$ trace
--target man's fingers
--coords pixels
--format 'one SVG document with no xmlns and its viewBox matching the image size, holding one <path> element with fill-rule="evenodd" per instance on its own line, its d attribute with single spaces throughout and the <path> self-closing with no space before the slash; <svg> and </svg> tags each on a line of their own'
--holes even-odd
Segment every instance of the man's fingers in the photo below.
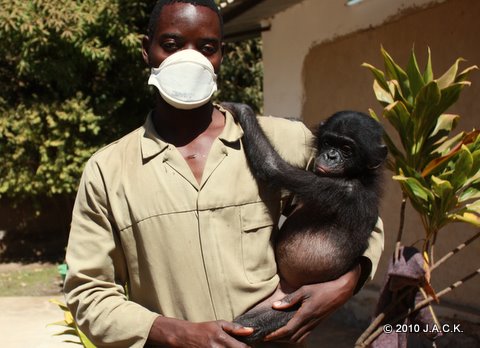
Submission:
<svg viewBox="0 0 480 348">
<path fill-rule="evenodd" d="M 306 331 L 308 332 L 304 333 L 302 337 L 300 337 L 300 339 L 294 342 L 299 343 L 300 343 L 300 344 L 305 342 L 305 341 L 311 333 L 313 331 Z"/>
<path fill-rule="evenodd" d="M 273 303 L 272 308 L 279 310 L 286 309 L 292 307 L 304 299 L 304 293 L 301 288 L 300 289 L 286 296 L 281 300 Z"/>
<path fill-rule="evenodd" d="M 303 342 L 306 338 L 317 325 L 320 321 L 321 320 L 315 320 L 307 323 L 304 323 L 302 327 L 300 327 L 292 336 L 291 334 L 290 341 L 291 341 L 295 343 L 299 343 Z"/>
<path fill-rule="evenodd" d="M 265 340 L 271 341 L 269 340 L 277 340 L 283 338 L 290 338 L 290 336 L 296 332 L 301 324 L 301 319 L 297 318 L 297 316 L 294 316 L 286 325 L 280 328 L 266 336 Z"/>
</svg>

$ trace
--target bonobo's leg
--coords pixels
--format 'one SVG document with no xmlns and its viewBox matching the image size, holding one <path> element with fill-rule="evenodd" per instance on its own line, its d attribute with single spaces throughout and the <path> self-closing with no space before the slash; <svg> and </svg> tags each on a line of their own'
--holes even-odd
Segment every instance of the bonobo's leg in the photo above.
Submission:
<svg viewBox="0 0 480 348">
<path fill-rule="evenodd" d="M 275 292 L 264 300 L 245 313 L 234 319 L 234 323 L 238 323 L 246 327 L 250 327 L 254 329 L 254 331 L 250 336 L 235 337 L 239 340 L 247 344 L 251 344 L 263 341 L 263 338 L 272 332 L 286 325 L 290 319 L 294 316 L 298 307 L 294 307 L 288 310 L 276 310 L 272 309 L 273 303 L 282 299 L 288 294 L 295 290 L 281 281 Z"/>
</svg>

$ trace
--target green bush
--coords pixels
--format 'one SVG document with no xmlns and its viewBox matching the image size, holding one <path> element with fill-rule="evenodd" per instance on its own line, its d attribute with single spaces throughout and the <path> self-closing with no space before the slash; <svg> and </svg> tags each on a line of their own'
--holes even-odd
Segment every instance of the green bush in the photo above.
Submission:
<svg viewBox="0 0 480 348">
<path fill-rule="evenodd" d="M 140 55 L 141 38 L 146 31 L 149 14 L 155 0 L 0 0 L 0 79 L 2 83 L 0 93 L 0 155 L 2 159 L 0 166 L 0 198 L 19 200 L 27 198 L 74 194 L 85 161 L 97 149 L 142 124 L 147 112 L 152 106 L 152 89 L 147 86 L 148 71 Z M 261 110 L 261 47 L 259 41 L 249 41 L 236 44 L 228 44 L 217 99 L 243 101 Z"/>
</svg>

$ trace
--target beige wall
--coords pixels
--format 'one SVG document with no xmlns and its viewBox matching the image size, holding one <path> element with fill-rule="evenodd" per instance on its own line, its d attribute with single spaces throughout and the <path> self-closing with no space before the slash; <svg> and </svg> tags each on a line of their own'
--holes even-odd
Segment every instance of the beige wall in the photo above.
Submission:
<svg viewBox="0 0 480 348">
<path fill-rule="evenodd" d="M 460 66 L 480 65 L 480 0 L 451 0 L 427 9 L 408 13 L 394 21 L 374 29 L 369 29 L 323 44 L 312 47 L 306 56 L 302 72 L 304 96 L 302 114 L 307 124 L 315 124 L 323 118 L 340 109 L 353 109 L 367 112 L 369 107 L 373 107 L 377 113 L 381 113 L 381 108 L 375 99 L 371 88 L 373 80 L 371 73 L 365 68 L 360 67 L 361 63 L 367 62 L 383 69 L 379 48 L 381 44 L 404 67 L 411 49 L 414 42 L 420 67 L 425 65 L 427 45 L 432 51 L 434 73 L 441 74 L 460 56 L 468 60 Z M 391 173 L 386 173 L 386 187 L 380 215 L 385 219 L 386 244 L 387 248 L 377 277 L 373 284 L 380 285 L 385 272 L 387 259 L 391 254 L 398 227 L 400 199 L 401 195 L 397 184 L 390 180 Z M 435 288 L 440 289 L 480 267 L 480 239 L 466 249 L 433 274 Z M 449 112 L 458 113 L 462 116 L 458 129 L 470 130 L 475 127 L 480 129 L 480 70 L 471 75 L 472 86 L 464 90 L 459 102 Z M 445 301 L 463 305 L 476 310 L 480 310 L 480 277 L 477 276 L 459 289 L 445 297 Z M 442 255 L 466 239 L 478 230 L 464 224 L 457 224 L 442 230 L 439 236 L 438 251 L 437 255 Z M 403 240 L 408 244 L 413 243 L 422 237 L 423 230 L 414 210 L 409 207 L 406 228 L 407 234 Z"/>
<path fill-rule="evenodd" d="M 266 113 L 279 116 L 300 117 L 304 95 L 302 85 L 302 73 L 304 59 L 310 50 L 314 46 L 357 31 L 380 25 L 406 11 L 426 7 L 446 0 L 365 0 L 356 6 L 345 6 L 345 0 L 305 0 L 270 19 L 271 29 L 262 33 L 263 43 L 264 73 L 264 109 Z"/>
</svg>

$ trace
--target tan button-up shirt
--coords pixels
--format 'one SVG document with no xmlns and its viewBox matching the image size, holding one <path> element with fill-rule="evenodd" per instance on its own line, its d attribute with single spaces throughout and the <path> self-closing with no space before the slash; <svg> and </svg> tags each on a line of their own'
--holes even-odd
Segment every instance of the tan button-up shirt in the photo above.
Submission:
<svg viewBox="0 0 480 348">
<path fill-rule="evenodd" d="M 281 209 L 281 193 L 259 186 L 250 173 L 240 139 L 243 132 L 227 111 L 225 128 L 213 144 L 207 159 L 201 183 L 197 182 L 186 162 L 176 148 L 160 139 L 149 116 L 144 126 L 97 152 L 86 165 L 76 200 L 67 252 L 68 274 L 65 285 L 67 303 L 80 327 L 100 346 L 141 347 L 145 344 L 151 325 L 158 314 L 196 322 L 222 319 L 231 320 L 274 291 L 278 283 L 272 242 Z M 311 154 L 310 142 L 311 134 L 302 123 L 271 117 L 261 117 L 260 122 L 282 156 L 294 165 L 305 166 Z M 383 231 L 373 232 L 367 255 L 376 267 L 383 245 Z"/>
</svg>

